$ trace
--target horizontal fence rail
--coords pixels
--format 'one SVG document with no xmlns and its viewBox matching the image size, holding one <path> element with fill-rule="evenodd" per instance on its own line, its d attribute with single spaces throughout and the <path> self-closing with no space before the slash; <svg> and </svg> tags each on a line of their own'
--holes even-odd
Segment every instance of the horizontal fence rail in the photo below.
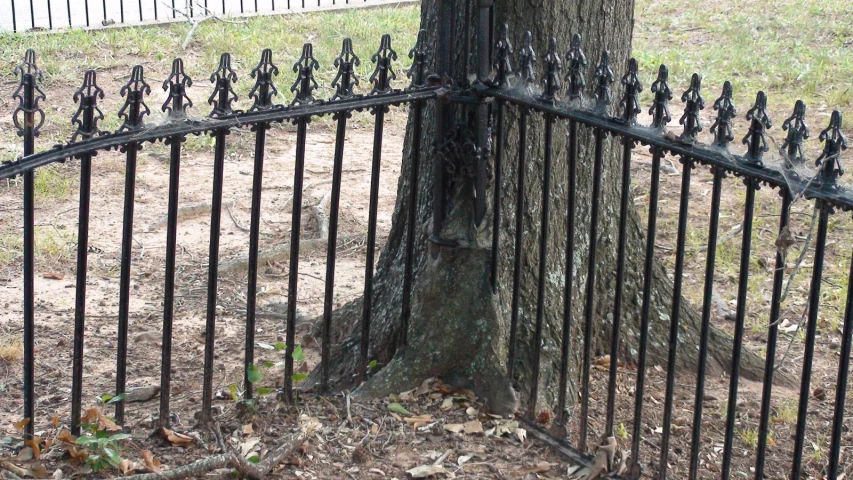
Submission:
<svg viewBox="0 0 853 480">
<path fill-rule="evenodd" d="M 115 25 L 136 25 L 178 21 L 199 20 L 211 17 L 222 18 L 240 16 L 297 13 L 305 13 L 315 11 L 370 7 L 418 2 L 420 0 L 0 0 L 0 11 L 3 15 L 0 21 L 0 31 L 21 32 L 31 30 L 51 30 L 67 28 L 99 28 Z"/>
<path fill-rule="evenodd" d="M 728 173 L 741 178 L 746 189 L 732 359 L 720 477 L 731 478 L 751 252 L 756 192 L 763 184 L 779 191 L 779 233 L 784 234 L 792 202 L 799 197 L 813 201 L 818 220 L 813 271 L 811 276 L 793 455 L 789 478 L 801 479 L 806 441 L 806 426 L 829 216 L 837 211 L 853 211 L 853 192 L 837 183 L 843 172 L 839 156 L 847 147 L 839 111 L 832 111 L 828 126 L 817 135 L 824 149 L 814 163 L 818 170 L 811 177 L 794 168 L 804 165 L 803 147 L 809 131 L 804 122 L 805 105 L 798 101 L 791 116 L 782 124 L 788 135 L 783 145 L 784 166 L 771 168 L 762 161 L 770 145 L 766 132 L 771 125 L 765 92 L 760 92 L 745 117 L 749 127 L 741 142 L 746 146 L 742 154 L 733 153 L 735 110 L 730 82 L 724 84 L 721 97 L 712 104 L 718 115 L 710 129 L 715 141 L 710 145 L 701 144 L 696 137 L 703 128 L 699 112 L 706 107 L 701 92 L 701 78 L 696 73 L 681 98 L 685 105 L 680 135 L 668 132 L 670 90 L 667 68 L 662 65 L 652 87 L 651 126 L 638 125 L 640 83 L 637 60 L 630 59 L 624 76 L 615 76 L 608 52 L 603 50 L 586 89 L 586 73 L 589 66 L 578 35 L 573 36 L 563 64 L 555 38 L 542 58 L 541 80 L 537 85 L 531 32 L 524 33 L 516 58 L 507 33 L 495 42 L 493 52 L 494 77 L 478 79 L 470 94 L 495 101 L 495 144 L 504 143 L 506 108 L 517 108 L 518 160 L 516 230 L 508 376 L 514 376 L 518 321 L 534 323 L 532 384 L 527 401 L 527 425 L 534 426 L 539 392 L 542 316 L 545 283 L 551 278 L 547 271 L 548 199 L 552 196 L 550 178 L 554 122 L 565 123 L 569 135 L 565 163 L 569 170 L 564 315 L 561 339 L 561 372 L 558 403 L 553 409 L 564 423 L 568 422 L 566 391 L 572 328 L 571 289 L 584 287 L 572 283 L 572 254 L 575 235 L 589 236 L 588 268 L 581 343 L 582 365 L 577 437 L 569 437 L 567 446 L 588 451 L 593 327 L 599 320 L 595 311 L 596 275 L 616 275 L 610 341 L 607 395 L 602 438 L 613 437 L 622 322 L 626 266 L 626 222 L 629 214 L 630 164 L 635 144 L 648 146 L 653 156 L 640 325 L 640 337 L 633 411 L 630 461 L 621 473 L 630 479 L 643 476 L 641 460 L 643 406 L 646 393 L 647 355 L 661 161 L 665 156 L 679 157 L 682 165 L 675 253 L 673 303 L 669 311 L 670 332 L 659 459 L 650 473 L 656 478 L 673 478 L 667 472 L 670 458 L 685 253 L 692 172 L 701 166 L 713 173 L 710 225 L 692 427 L 689 449 L 689 479 L 699 478 L 699 449 L 702 444 L 703 405 L 722 181 Z M 522 217 L 526 210 L 524 169 L 530 139 L 527 126 L 534 115 L 543 118 L 543 169 L 537 310 L 534 318 L 519 312 L 518 294 L 522 288 Z M 615 172 L 621 183 L 615 272 L 603 271 L 596 262 L 605 135 L 619 138 L 623 145 L 621 173 Z M 785 262 L 777 248 L 768 332 L 765 373 L 760 404 L 759 442 L 754 467 L 755 480 L 764 479 L 769 418 Z M 853 290 L 847 289 L 836 397 L 829 435 L 830 448 L 825 471 L 827 480 L 841 478 L 840 461 L 851 344 L 853 340 Z M 582 160 L 593 164 L 589 232 L 575 232 L 575 197 L 579 126 L 593 133 L 593 153 Z M 495 226 L 500 224 L 500 202 L 494 201 Z M 492 266 L 492 283 L 497 283 L 497 261 Z M 623 90 L 618 98 L 613 85 L 618 80 Z"/>
<path fill-rule="evenodd" d="M 376 67 L 369 79 L 370 90 L 360 93 L 355 68 L 360 62 L 348 37 L 334 63 L 339 72 L 333 80 L 334 95 L 327 100 L 315 98 L 317 62 L 311 44 L 305 44 L 300 59 L 292 66 L 297 78 L 292 86 L 293 100 L 288 106 L 274 102 L 278 92 L 273 80 L 280 74 L 271 50 L 265 50 L 250 76 L 256 80 L 249 94 L 254 103 L 244 111 L 234 109 L 237 98 L 232 85 L 237 79 L 227 52 L 210 78 L 214 88 L 207 102 L 213 107 L 207 117 L 193 118 L 187 88 L 194 83 L 185 73 L 182 59 L 173 60 L 171 73 L 161 86 L 169 95 L 162 107 L 168 118 L 160 125 L 147 125 L 143 119 L 151 113 L 144 99 L 151 91 L 141 65 L 133 68 L 129 81 L 119 92 L 126 100 L 118 115 L 124 122 L 115 132 L 100 131 L 98 123 L 105 117 L 97 104 L 106 94 L 98 85 L 95 71 L 87 71 L 82 86 L 73 94 L 79 108 L 72 118 L 75 129 L 69 142 L 35 154 L 34 145 L 45 116 L 39 102 L 46 98 L 38 86 L 41 76 L 31 49 L 16 70 L 21 82 L 14 94 L 19 103 L 13 118 L 18 132 L 23 138 L 25 158 L 0 165 L 0 179 L 23 175 L 24 207 L 24 383 L 24 415 L 28 420 L 25 433 L 32 436 L 35 422 L 34 357 L 34 174 L 40 167 L 74 158 L 80 161 L 80 193 L 78 219 L 78 239 L 74 317 L 71 417 L 72 433 L 79 434 L 83 394 L 83 354 L 86 324 L 87 246 L 92 163 L 97 152 L 117 150 L 127 155 L 123 209 L 116 370 L 116 397 L 126 392 L 134 212 L 137 158 L 146 142 L 162 142 L 170 148 L 170 160 L 161 357 L 159 426 L 170 424 L 170 398 L 178 217 L 178 201 L 182 147 L 188 135 L 210 134 L 214 141 L 214 166 L 211 209 L 202 404 L 202 418 L 210 418 L 212 404 L 220 225 L 226 138 L 232 128 L 251 127 L 255 139 L 246 318 L 244 399 L 252 399 L 255 393 L 250 378 L 254 366 L 255 330 L 260 220 L 266 134 L 273 122 L 291 121 L 297 128 L 293 205 L 300 205 L 308 123 L 312 117 L 330 114 L 337 122 L 337 139 L 334 160 L 323 332 L 323 373 L 320 388 L 328 390 L 329 378 L 331 313 L 333 306 L 336 239 L 347 120 L 353 111 L 369 111 L 375 118 L 367 257 L 364 284 L 365 298 L 371 298 L 376 236 L 380 154 L 383 144 L 384 113 L 391 105 L 410 105 L 419 120 L 424 103 L 439 94 L 434 77 L 428 75 L 424 32 L 409 53 L 413 65 L 406 73 L 411 80 L 406 88 L 396 88 L 393 62 L 398 58 L 388 34 L 382 36 L 379 49 L 370 57 Z M 293 208 L 286 330 L 283 400 L 293 402 L 294 354 L 300 235 L 301 209 Z M 365 305 L 360 365 L 368 368 L 370 309 Z M 406 270 L 411 276 L 414 234 L 408 229 Z M 124 401 L 116 402 L 116 420 L 123 425 L 125 418 Z M 409 181 L 416 184 L 418 169 L 413 169 Z M 410 296 L 411 281 L 406 286 L 406 297 Z M 409 209 L 417 208 L 414 195 Z M 401 317 L 411 314 L 404 308 Z M 413 133 L 420 136 L 420 125 Z"/>
</svg>

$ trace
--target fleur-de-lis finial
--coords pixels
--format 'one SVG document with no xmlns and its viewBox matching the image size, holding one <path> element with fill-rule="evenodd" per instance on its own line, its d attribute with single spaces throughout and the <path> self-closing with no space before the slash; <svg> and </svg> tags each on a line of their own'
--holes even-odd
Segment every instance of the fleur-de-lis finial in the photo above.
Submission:
<svg viewBox="0 0 853 480">
<path fill-rule="evenodd" d="M 748 150 L 744 157 L 748 161 L 757 165 L 762 165 L 762 154 L 770 149 L 767 143 L 766 130 L 772 127 L 772 121 L 766 111 L 767 96 L 763 91 L 759 91 L 756 97 L 755 104 L 748 111 L 746 115 L 746 119 L 751 121 L 749 131 L 742 141 L 742 143 L 748 145 Z"/>
<path fill-rule="evenodd" d="M 180 58 L 173 59 L 172 70 L 168 78 L 164 81 L 162 86 L 163 90 L 169 92 L 169 96 L 162 106 L 162 111 L 167 112 L 168 116 L 178 115 L 182 116 L 186 114 L 186 109 L 194 105 L 186 92 L 187 87 L 192 86 L 192 79 L 185 74 L 183 60 Z"/>
<path fill-rule="evenodd" d="M 638 75 L 638 64 L 635 58 L 631 58 L 628 62 L 628 72 L 621 78 L 621 83 L 624 87 L 624 96 L 620 103 L 623 113 L 622 120 L 630 124 L 635 124 L 637 116 L 641 111 L 638 95 L 644 89 Z"/>
<path fill-rule="evenodd" d="M 330 84 L 336 91 L 330 100 L 350 99 L 356 96 L 353 92 L 353 88 L 360 84 L 355 71 L 355 67 L 361 64 L 360 58 L 354 52 L 352 46 L 352 42 L 350 38 L 344 38 L 340 54 L 335 59 L 333 64 L 338 70 L 336 75 Z"/>
<path fill-rule="evenodd" d="M 508 77 L 512 72 L 512 61 L 513 48 L 509 38 L 509 28 L 507 24 L 504 24 L 503 32 L 503 36 L 497 40 L 494 51 L 493 68 L 495 72 L 494 82 L 499 88 L 508 84 Z"/>
<path fill-rule="evenodd" d="M 544 63 L 544 75 L 542 81 L 543 93 L 537 97 L 539 100 L 547 103 L 554 103 L 557 94 L 561 88 L 560 75 L 560 71 L 562 68 L 562 62 L 557 51 L 557 45 L 556 38 L 552 37 L 549 43 L 549 48 L 543 59 Z"/>
<path fill-rule="evenodd" d="M 44 123 L 45 115 L 38 103 L 42 100 L 46 100 L 46 96 L 37 84 L 43 80 L 43 76 L 36 63 L 36 55 L 33 49 L 28 49 L 25 53 L 23 60 L 14 70 L 14 74 L 20 76 L 20 83 L 11 96 L 19 101 L 13 113 L 13 122 L 19 136 L 24 136 L 29 128 L 34 136 L 38 136 L 40 128 Z M 25 117 L 23 121 L 19 119 L 19 113 Z M 38 121 L 34 120 L 36 115 L 40 116 Z M 26 117 L 32 116 L 31 121 Z"/>
<path fill-rule="evenodd" d="M 605 113 L 611 102 L 610 86 L 615 81 L 615 77 L 610 65 L 610 55 L 608 50 L 603 50 L 600 61 L 594 73 L 594 77 L 596 80 L 596 90 L 595 94 L 596 102 L 596 109 Z"/>
<path fill-rule="evenodd" d="M 581 36 L 576 33 L 572 36 L 571 46 L 566 55 L 566 59 L 568 66 L 568 70 L 565 79 L 568 83 L 567 91 L 569 101 L 573 101 L 578 99 L 582 99 L 585 86 L 586 86 L 585 77 L 586 70 L 588 66 L 588 61 L 584 53 L 581 48 Z"/>
<path fill-rule="evenodd" d="M 314 78 L 314 70 L 319 68 L 319 64 L 313 55 L 313 45 L 310 43 L 305 43 L 300 58 L 293 64 L 292 71 L 298 74 L 296 79 L 290 89 L 291 92 L 295 94 L 290 106 L 299 105 L 307 105 L 315 102 L 312 92 L 319 86 Z"/>
<path fill-rule="evenodd" d="M 277 95 L 278 92 L 273 82 L 272 77 L 279 75 L 279 69 L 272 61 L 272 50 L 268 48 L 263 50 L 259 62 L 251 72 L 250 74 L 256 81 L 254 85 L 248 94 L 249 98 L 254 99 L 253 106 L 248 110 L 251 112 L 273 108 L 272 97 Z"/>
<path fill-rule="evenodd" d="M 810 134 L 809 130 L 805 122 L 805 116 L 806 104 L 801 100 L 797 100 L 792 115 L 783 122 L 782 129 L 788 132 L 782 146 L 787 152 L 785 165 L 789 168 L 795 165 L 801 165 L 805 162 L 802 146 L 805 139 L 809 138 Z"/>
<path fill-rule="evenodd" d="M 97 105 L 97 99 L 104 99 L 104 92 L 97 84 L 96 72 L 93 70 L 88 70 L 84 75 L 83 85 L 74 93 L 73 98 L 74 102 L 79 104 L 77 112 L 72 117 L 72 124 L 77 126 L 72 134 L 71 141 L 76 141 L 78 137 L 85 139 L 91 138 L 99 133 L 98 121 L 103 119 L 104 115 Z"/>
<path fill-rule="evenodd" d="M 730 81 L 725 81 L 723 87 L 721 96 L 713 103 L 713 109 L 717 112 L 717 116 L 714 122 L 710 128 L 710 132 L 713 134 L 715 139 L 714 144 L 720 147 L 727 148 L 728 143 L 734 139 L 733 135 L 732 126 L 733 121 L 737 114 L 735 106 L 733 102 L 733 90 Z"/>
<path fill-rule="evenodd" d="M 396 61 L 398 57 L 397 52 L 391 47 L 391 38 L 389 34 L 383 34 L 380 42 L 380 46 L 376 52 L 372 55 L 371 60 L 376 66 L 368 81 L 373 84 L 373 88 L 370 95 L 392 92 L 391 81 L 396 79 L 396 74 L 393 69 L 392 61 Z"/>
<path fill-rule="evenodd" d="M 427 79 L 426 70 L 428 51 L 426 40 L 426 30 L 421 29 L 418 34 L 416 43 L 409 52 L 408 56 L 413 61 L 407 72 L 407 77 L 412 80 L 410 87 L 415 88 L 425 87 Z"/>
<path fill-rule="evenodd" d="M 237 94 L 233 91 L 232 82 L 237 82 L 237 76 L 231 66 L 231 57 L 229 53 L 222 53 L 219 64 L 217 68 L 210 77 L 210 81 L 216 85 L 208 100 L 208 104 L 214 105 L 209 117 L 220 117 L 234 113 L 232 107 L 232 103 L 237 101 Z"/>
<path fill-rule="evenodd" d="M 701 78 L 696 72 L 692 75 L 689 88 L 682 94 L 681 99 L 685 104 L 685 110 L 679 122 L 684 128 L 682 135 L 679 137 L 683 140 L 691 142 L 695 141 L 697 135 L 702 129 L 699 113 L 705 106 L 704 100 L 701 95 Z"/>
<path fill-rule="evenodd" d="M 523 45 L 519 52 L 519 57 L 518 64 L 520 76 L 525 85 L 529 87 L 531 85 L 535 82 L 535 64 L 537 60 L 537 57 L 532 45 L 532 34 L 530 31 L 526 31 L 524 35 Z"/>
<path fill-rule="evenodd" d="M 129 81 L 120 89 L 120 95 L 125 98 L 125 103 L 118 113 L 119 118 L 125 119 L 118 131 L 133 130 L 137 130 L 143 128 L 143 117 L 150 114 L 150 110 L 144 102 L 144 95 L 151 94 L 151 89 L 144 79 L 144 71 L 142 65 L 137 65 L 133 67 Z"/>
<path fill-rule="evenodd" d="M 653 117 L 652 127 L 659 129 L 665 130 L 668 124 L 672 120 L 667 102 L 672 99 L 672 92 L 668 84 L 668 68 L 662 64 L 659 68 L 657 79 L 652 84 L 651 91 L 654 95 L 654 99 L 649 112 Z"/>
<path fill-rule="evenodd" d="M 846 138 L 841 131 L 842 121 L 842 116 L 840 111 L 834 110 L 831 115 L 830 121 L 828 127 L 822 131 L 819 136 L 819 140 L 825 143 L 822 153 L 816 160 L 816 166 L 820 167 L 820 171 L 823 183 L 837 188 L 837 178 L 844 173 L 840 160 L 840 155 L 842 151 L 847 149 L 848 144 Z"/>
</svg>

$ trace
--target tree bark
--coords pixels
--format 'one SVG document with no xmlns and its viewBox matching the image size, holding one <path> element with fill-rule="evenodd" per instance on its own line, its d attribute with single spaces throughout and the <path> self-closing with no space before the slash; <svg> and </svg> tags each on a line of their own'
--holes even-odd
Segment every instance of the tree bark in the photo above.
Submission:
<svg viewBox="0 0 853 480">
<path fill-rule="evenodd" d="M 518 165 L 518 108 L 504 106 L 501 217 L 497 294 L 493 294 L 489 283 L 491 240 L 491 205 L 481 226 L 475 226 L 472 182 L 466 179 L 454 194 L 441 237 L 459 243 L 455 248 L 442 247 L 436 257 L 429 239 L 432 222 L 435 108 L 432 103 L 425 106 L 421 143 L 411 323 L 406 346 L 398 345 L 410 171 L 413 152 L 411 117 L 407 133 L 392 228 L 376 267 L 369 357 L 378 361 L 379 368 L 356 393 L 377 396 L 407 390 L 431 375 L 473 388 L 495 413 L 514 411 L 530 390 L 537 291 L 542 192 L 544 122 L 541 115 L 530 114 L 525 178 L 526 206 L 523 216 L 522 268 L 516 375 L 512 382 L 506 377 L 512 285 Z M 589 62 L 587 98 L 592 96 L 590 77 L 603 49 L 610 51 L 614 73 L 620 78 L 630 57 L 634 0 L 509 0 L 496 2 L 495 25 L 507 24 L 516 51 L 525 30 L 531 30 L 535 51 L 543 57 L 552 36 L 556 38 L 563 57 L 572 34 L 580 32 Z M 558 120 L 555 124 L 545 303 L 539 397 L 543 405 L 554 405 L 558 387 L 563 313 L 567 203 L 567 123 Z M 609 353 L 614 299 L 622 148 L 618 139 L 607 138 L 605 145 L 597 244 L 593 348 L 595 356 Z M 593 154 L 593 130 L 579 127 L 574 263 L 569 399 L 576 399 L 581 369 L 583 312 L 589 244 Z M 629 209 L 620 360 L 637 361 L 646 227 L 631 202 Z M 344 385 L 357 386 L 361 301 L 355 301 L 336 311 L 333 320 L 332 380 Z M 649 365 L 666 365 L 673 287 L 662 266 L 654 269 L 651 324 L 648 347 Z M 686 304 L 680 314 L 677 367 L 696 367 L 700 317 Z M 732 341 L 724 334 L 712 328 L 709 345 L 709 374 L 730 369 Z M 465 58 L 466 33 L 475 52 L 475 24 L 455 29 L 454 63 L 457 81 L 466 79 Z M 437 52 L 436 0 L 423 0 L 422 28 L 427 29 L 431 52 Z M 741 371 L 745 378 L 761 379 L 763 360 L 745 351 Z M 613 108 L 617 108 L 621 86 L 613 84 Z M 459 26 L 464 24 L 465 8 L 455 9 Z M 320 378 L 316 370 L 305 384 L 313 386 Z M 465 118 L 461 107 L 456 107 L 456 120 Z M 473 20 L 476 2 L 456 2 L 470 5 Z"/>
</svg>

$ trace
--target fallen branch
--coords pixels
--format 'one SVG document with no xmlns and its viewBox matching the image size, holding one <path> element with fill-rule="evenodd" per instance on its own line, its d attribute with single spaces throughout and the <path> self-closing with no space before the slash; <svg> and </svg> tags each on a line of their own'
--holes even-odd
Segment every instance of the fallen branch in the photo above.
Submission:
<svg viewBox="0 0 853 480">
<path fill-rule="evenodd" d="M 289 454 L 300 447 L 312 432 L 307 430 L 293 433 L 280 445 L 270 452 L 264 460 L 257 464 L 251 464 L 241 456 L 233 452 L 214 456 L 163 472 L 143 474 L 120 477 L 124 480 L 172 480 L 188 478 L 197 478 L 215 470 L 228 467 L 233 467 L 241 474 L 249 479 L 258 480 L 263 479 Z"/>
</svg>

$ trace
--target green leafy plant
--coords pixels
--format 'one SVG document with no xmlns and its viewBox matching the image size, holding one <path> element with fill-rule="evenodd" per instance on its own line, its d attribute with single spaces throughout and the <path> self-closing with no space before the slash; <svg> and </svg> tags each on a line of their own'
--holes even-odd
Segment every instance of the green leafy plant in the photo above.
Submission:
<svg viewBox="0 0 853 480">
<path fill-rule="evenodd" d="M 121 461 L 122 441 L 132 438 L 130 434 L 120 432 L 112 433 L 119 429 L 112 420 L 99 413 L 96 409 L 91 409 L 84 418 L 90 422 L 80 424 L 86 433 L 76 439 L 75 444 L 87 450 L 86 463 L 95 473 L 107 467 L 119 468 Z M 111 397 L 109 401 L 117 397 Z"/>
</svg>

